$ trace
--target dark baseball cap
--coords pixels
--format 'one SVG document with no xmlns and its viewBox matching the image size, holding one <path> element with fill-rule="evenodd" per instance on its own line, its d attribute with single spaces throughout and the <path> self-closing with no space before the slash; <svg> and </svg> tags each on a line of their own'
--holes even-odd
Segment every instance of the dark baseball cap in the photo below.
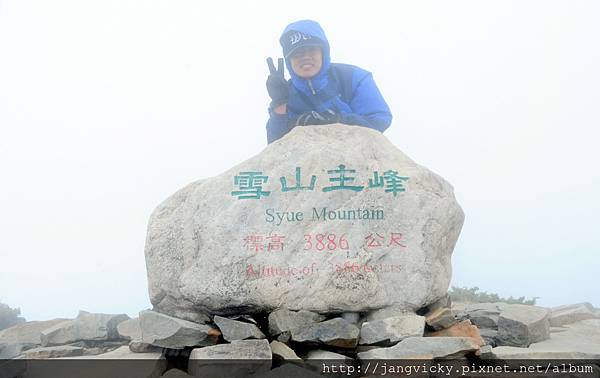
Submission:
<svg viewBox="0 0 600 378">
<path fill-rule="evenodd" d="M 312 36 L 308 34 L 293 30 L 291 30 L 286 33 L 280 38 L 280 43 L 283 49 L 283 52 L 286 59 L 292 55 L 295 51 L 302 47 L 313 46 L 317 46 L 322 48 L 325 44 L 319 38 Z"/>
</svg>

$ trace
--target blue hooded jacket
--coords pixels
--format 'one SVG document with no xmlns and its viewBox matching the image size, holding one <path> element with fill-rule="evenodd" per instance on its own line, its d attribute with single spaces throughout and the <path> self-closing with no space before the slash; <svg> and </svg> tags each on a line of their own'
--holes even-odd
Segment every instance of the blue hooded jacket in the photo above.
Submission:
<svg viewBox="0 0 600 378">
<path fill-rule="evenodd" d="M 269 107 L 270 117 L 266 125 L 267 133 L 267 140 L 269 144 L 285 135 L 295 126 L 294 122 L 299 115 L 305 112 L 313 110 L 320 112 L 331 110 L 340 116 L 340 123 L 368 127 L 382 132 L 390 126 L 392 118 L 390 110 L 373 80 L 371 73 L 353 65 L 334 63 L 330 63 L 330 47 L 324 32 L 317 22 L 310 20 L 302 20 L 288 25 L 282 34 L 282 38 L 288 31 L 297 31 L 319 39 L 322 43 L 322 52 L 323 60 L 321 69 L 318 74 L 310 79 L 302 79 L 293 72 L 289 56 L 285 60 L 286 67 L 292 78 L 288 80 L 289 88 L 287 110 L 287 114 L 277 114 Z"/>
</svg>

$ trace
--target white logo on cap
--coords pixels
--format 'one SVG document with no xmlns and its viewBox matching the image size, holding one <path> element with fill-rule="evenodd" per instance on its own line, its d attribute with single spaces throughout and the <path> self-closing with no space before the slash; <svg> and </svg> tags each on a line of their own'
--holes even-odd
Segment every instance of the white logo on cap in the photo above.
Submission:
<svg viewBox="0 0 600 378">
<path fill-rule="evenodd" d="M 309 35 L 308 35 L 298 32 L 296 32 L 290 36 L 290 42 L 292 46 L 299 42 L 303 40 L 307 40 L 313 38 Z"/>
</svg>

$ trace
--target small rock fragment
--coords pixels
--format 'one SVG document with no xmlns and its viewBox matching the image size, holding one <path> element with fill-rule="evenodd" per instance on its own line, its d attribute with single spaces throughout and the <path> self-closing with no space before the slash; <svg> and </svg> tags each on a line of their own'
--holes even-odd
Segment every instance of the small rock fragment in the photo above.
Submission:
<svg viewBox="0 0 600 378">
<path fill-rule="evenodd" d="M 446 307 L 440 307 L 426 314 L 426 323 L 436 331 L 448 328 L 458 322 L 453 313 L 451 309 Z"/>
<path fill-rule="evenodd" d="M 216 344 L 221 333 L 216 329 L 204 324 L 200 324 L 176 318 L 149 310 L 140 312 L 139 318 L 142 335 L 142 342 L 164 348 L 179 349 L 192 346 L 204 346 Z"/>
<path fill-rule="evenodd" d="M 485 340 L 481 337 L 479 329 L 475 326 L 471 324 L 470 320 L 464 320 L 460 322 L 453 325 L 449 328 L 440 330 L 439 331 L 431 332 L 426 335 L 428 337 L 467 337 L 472 338 L 474 342 L 480 346 L 485 345 Z"/>
<path fill-rule="evenodd" d="M 387 346 L 393 344 L 403 339 L 409 337 L 423 336 L 425 324 L 425 317 L 414 314 L 410 314 L 366 322 L 362 324 L 359 343 L 365 345 L 385 342 Z"/>
<path fill-rule="evenodd" d="M 316 313 L 304 310 L 298 311 L 293 311 L 286 309 L 279 309 L 270 313 L 268 318 L 270 335 L 274 336 L 286 331 L 290 331 L 293 329 L 324 321 L 325 317 Z"/>
<path fill-rule="evenodd" d="M 291 330 L 291 337 L 292 341 L 315 344 L 322 344 L 344 348 L 352 348 L 356 347 L 360 330 L 354 325 L 349 323 L 341 318 L 335 318 L 323 322 L 311 324 L 301 328 L 296 328 Z"/>
<path fill-rule="evenodd" d="M 272 364 L 272 354 L 269 342 L 265 339 L 258 340 L 236 340 L 229 344 L 222 344 L 201 348 L 197 348 L 193 349 L 190 355 L 188 365 L 188 373 L 197 377 L 217 377 L 221 376 L 234 377 L 244 377 L 256 373 L 269 371 Z"/>
<path fill-rule="evenodd" d="M 286 361 L 295 362 L 302 362 L 302 359 L 298 357 L 294 351 L 290 347 L 283 343 L 276 340 L 272 340 L 270 344 L 273 356 L 277 356 Z"/>
<path fill-rule="evenodd" d="M 84 352 L 84 348 L 67 345 L 60 345 L 62 346 L 44 347 L 36 348 L 28 350 L 24 353 L 25 358 L 30 359 L 43 359 L 65 357 L 82 356 Z"/>
<path fill-rule="evenodd" d="M 231 342 L 235 340 L 254 339 L 261 339 L 266 337 L 255 324 L 247 323 L 215 315 L 214 317 L 214 321 L 222 333 L 225 340 Z"/>
</svg>

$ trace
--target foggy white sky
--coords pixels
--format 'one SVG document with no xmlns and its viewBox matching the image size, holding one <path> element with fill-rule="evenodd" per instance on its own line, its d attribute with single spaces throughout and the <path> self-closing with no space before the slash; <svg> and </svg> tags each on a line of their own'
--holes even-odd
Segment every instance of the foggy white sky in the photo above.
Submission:
<svg viewBox="0 0 600 378">
<path fill-rule="evenodd" d="M 599 307 L 600 236 L 596 217 L 600 212 L 600 153 L 596 147 L 600 134 L 600 23 L 599 1 L 302 1 L 237 2 L 163 1 L 0 0 L 0 301 L 19 308 L 28 320 L 75 316 L 78 310 L 135 313 L 149 306 L 144 256 L 147 219 L 156 205 L 178 189 L 196 179 L 214 176 L 260 152 L 266 145 L 267 96 L 265 82 L 268 71 L 264 58 L 281 56 L 278 38 L 287 23 L 308 17 L 320 21 L 330 41 L 332 61 L 355 64 L 371 71 L 395 117 L 385 135 L 411 158 L 446 178 L 453 186 L 467 217 L 453 257 L 453 285 L 473 286 L 505 296 L 539 296 L 538 304 L 546 306 L 587 301 Z"/>
</svg>

